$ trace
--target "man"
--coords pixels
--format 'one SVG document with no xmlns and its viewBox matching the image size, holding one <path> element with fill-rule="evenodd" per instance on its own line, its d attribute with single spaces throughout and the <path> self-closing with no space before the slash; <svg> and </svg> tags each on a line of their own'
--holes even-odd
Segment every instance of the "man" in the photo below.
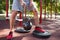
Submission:
<svg viewBox="0 0 60 40">
<path fill-rule="evenodd" d="M 12 15 L 11 13 L 10 24 L 10 31 L 8 37 L 7 35 L 7 39 L 11 39 L 12 38 L 12 34 L 13 34 L 12 30 L 14 26 L 15 18 L 18 13 L 18 12 L 23 13 L 23 6 L 26 6 L 28 10 L 32 11 L 34 14 L 35 27 L 35 31 L 36 30 L 40 32 L 44 32 L 43 28 L 42 30 L 40 26 L 39 28 L 39 23 L 38 14 L 36 9 L 33 4 L 33 0 L 13 0 L 12 9 L 12 13 L 11 11 Z"/>
</svg>

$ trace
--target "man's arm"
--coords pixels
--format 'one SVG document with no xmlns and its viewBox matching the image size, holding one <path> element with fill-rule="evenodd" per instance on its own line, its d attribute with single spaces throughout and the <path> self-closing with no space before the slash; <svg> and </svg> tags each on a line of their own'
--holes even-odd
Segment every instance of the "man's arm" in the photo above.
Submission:
<svg viewBox="0 0 60 40">
<path fill-rule="evenodd" d="M 24 1 L 22 0 L 20 0 L 20 4 L 23 5 L 24 3 Z"/>
<path fill-rule="evenodd" d="M 24 0 L 20 0 L 21 4 L 23 1 Z"/>
<path fill-rule="evenodd" d="M 30 0 L 30 3 L 34 2 L 32 1 L 34 0 Z"/>
<path fill-rule="evenodd" d="M 26 6 L 26 2 L 25 4 L 24 0 L 20 0 L 20 2 L 21 6 L 25 8 Z"/>
<path fill-rule="evenodd" d="M 33 0 L 30 0 L 30 7 L 34 6 L 33 5 Z"/>
</svg>

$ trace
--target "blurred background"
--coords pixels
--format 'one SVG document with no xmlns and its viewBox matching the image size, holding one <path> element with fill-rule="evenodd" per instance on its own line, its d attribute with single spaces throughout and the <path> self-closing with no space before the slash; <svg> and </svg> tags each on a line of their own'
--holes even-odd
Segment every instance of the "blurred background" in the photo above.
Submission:
<svg viewBox="0 0 60 40">
<path fill-rule="evenodd" d="M 42 0 L 42 11 L 43 15 L 47 15 L 45 16 L 51 15 L 49 16 L 54 15 L 60 15 L 60 0 Z M 0 17 L 1 19 L 3 15 L 5 18 L 6 14 L 6 2 L 7 4 L 6 0 L 2 0 L 4 1 L 0 0 Z M 39 11 L 37 12 L 40 12 L 40 0 L 32 0 L 34 1 L 34 5 L 35 5 L 37 10 Z M 8 0 L 8 15 L 11 14 L 11 9 L 13 0 Z M 33 15 L 33 13 L 32 12 L 28 12 L 31 13 L 28 15 Z M 28 14 L 28 13 L 27 12 L 27 14 Z M 41 13 L 39 13 L 39 14 L 40 14 Z"/>
<path fill-rule="evenodd" d="M 42 0 L 43 13 L 44 13 L 45 7 L 46 5 L 46 12 L 49 13 L 50 13 L 51 7 L 52 5 L 52 12 L 55 13 L 57 9 L 57 13 L 60 14 L 60 0 Z M 2 0 L 4 1 L 0 0 L 0 14 L 5 14 L 6 10 L 6 0 Z M 34 0 L 35 6 L 36 4 L 38 11 L 39 9 L 40 5 L 39 7 L 40 3 L 39 1 L 41 0 Z M 9 0 L 9 7 L 11 8 L 9 8 L 11 11 L 12 1 L 14 0 Z M 57 4 L 57 5 L 56 6 L 56 4 Z"/>
</svg>

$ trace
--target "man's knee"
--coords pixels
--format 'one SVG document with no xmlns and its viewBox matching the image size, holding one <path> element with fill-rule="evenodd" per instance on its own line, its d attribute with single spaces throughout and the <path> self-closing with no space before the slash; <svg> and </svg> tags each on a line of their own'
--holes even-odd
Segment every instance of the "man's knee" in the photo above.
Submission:
<svg viewBox="0 0 60 40">
<path fill-rule="evenodd" d="M 37 11 L 34 7 L 33 10 L 34 12 L 38 12 Z"/>
</svg>

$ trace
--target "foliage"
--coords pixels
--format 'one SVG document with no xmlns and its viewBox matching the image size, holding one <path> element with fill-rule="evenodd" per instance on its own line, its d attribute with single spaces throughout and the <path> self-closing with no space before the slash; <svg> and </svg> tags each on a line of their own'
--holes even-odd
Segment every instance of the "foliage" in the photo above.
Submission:
<svg viewBox="0 0 60 40">
<path fill-rule="evenodd" d="M 6 3 L 5 0 L 1 1 L 3 0 L 0 0 L 0 14 L 4 13 L 3 12 L 3 10 L 5 10 Z"/>
</svg>

